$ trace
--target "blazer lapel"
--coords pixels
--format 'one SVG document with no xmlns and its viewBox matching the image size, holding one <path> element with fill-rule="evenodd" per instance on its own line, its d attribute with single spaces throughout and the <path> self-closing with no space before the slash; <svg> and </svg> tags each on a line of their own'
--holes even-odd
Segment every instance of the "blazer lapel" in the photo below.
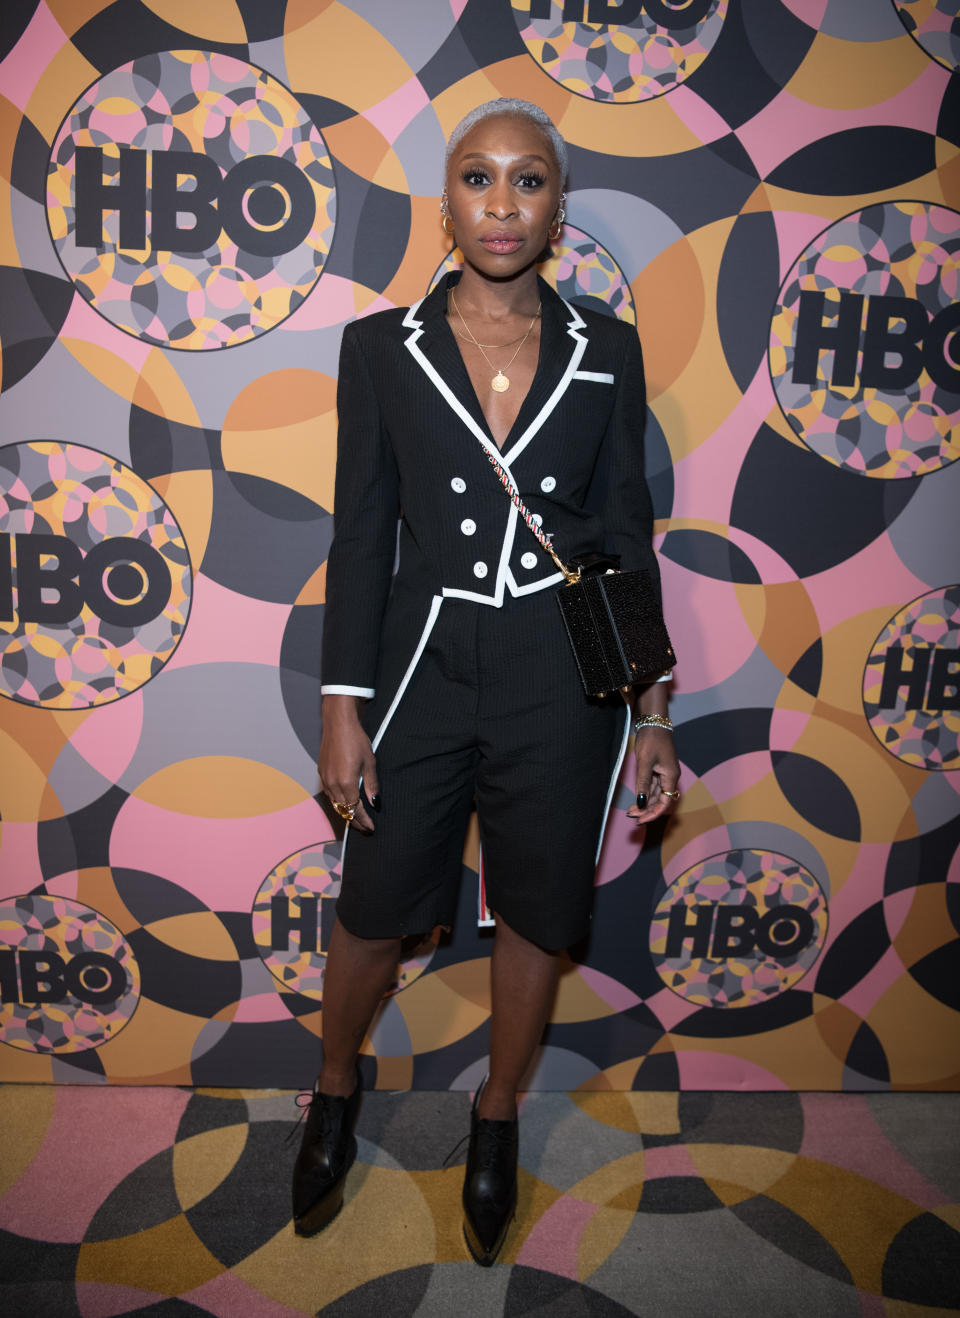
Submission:
<svg viewBox="0 0 960 1318">
<path fill-rule="evenodd" d="M 586 340 L 580 335 L 570 335 L 570 321 L 582 328 L 584 322 L 543 279 L 538 277 L 541 305 L 541 335 L 538 368 L 503 449 L 505 461 L 510 462 L 524 449 L 541 427 L 561 397 L 586 347 Z"/>
<path fill-rule="evenodd" d="M 445 277 L 421 302 L 411 307 L 402 323 L 408 334 L 404 344 L 415 360 L 454 411 L 482 445 L 496 455 L 498 451 L 490 433 L 461 355 L 445 318 L 446 295 L 449 277 Z"/>
<path fill-rule="evenodd" d="M 526 448 L 552 412 L 568 386 L 586 348 L 585 321 L 542 278 L 538 278 L 541 304 L 541 333 L 538 366 L 528 392 L 501 453 L 492 438 L 463 359 L 444 315 L 450 276 L 446 277 L 419 303 L 412 306 L 403 323 L 408 335 L 405 346 L 477 440 L 509 470 L 509 463 Z"/>
</svg>

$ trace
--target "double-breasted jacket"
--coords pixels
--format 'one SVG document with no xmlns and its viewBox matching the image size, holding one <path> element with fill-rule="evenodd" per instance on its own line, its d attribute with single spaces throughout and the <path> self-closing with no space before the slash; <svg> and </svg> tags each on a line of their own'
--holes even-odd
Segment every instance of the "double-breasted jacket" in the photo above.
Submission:
<svg viewBox="0 0 960 1318">
<path fill-rule="evenodd" d="M 652 544 L 652 507 L 644 473 L 643 443 L 645 396 L 641 350 L 635 330 L 617 319 L 570 305 L 540 279 L 541 331 L 538 367 L 513 427 L 499 452 L 491 435 L 445 313 L 449 274 L 419 304 L 378 313 L 347 325 L 343 338 L 338 389 L 339 428 L 333 538 L 327 569 L 322 665 L 322 692 L 376 697 L 383 716 L 373 742 L 380 739 L 442 608 L 456 600 L 499 609 L 506 596 L 522 597 L 556 588 L 564 579 L 517 513 L 488 459 L 494 453 L 564 561 L 593 551 L 617 554 L 622 568 L 645 568 L 659 580 Z"/>
</svg>

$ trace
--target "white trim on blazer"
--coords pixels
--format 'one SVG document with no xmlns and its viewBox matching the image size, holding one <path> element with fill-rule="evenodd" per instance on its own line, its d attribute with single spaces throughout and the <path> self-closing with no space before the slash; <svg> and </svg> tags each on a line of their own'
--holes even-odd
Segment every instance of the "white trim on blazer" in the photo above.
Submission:
<svg viewBox="0 0 960 1318">
<path fill-rule="evenodd" d="M 408 309 L 401 325 L 414 331 L 405 340 L 406 348 L 448 404 L 489 455 L 494 457 L 512 481 L 517 484 L 509 465 L 529 445 L 556 407 L 574 378 L 593 379 L 613 383 L 613 374 L 576 371 L 588 345 L 588 339 L 577 331 L 586 327 L 586 323 L 571 304 L 563 301 L 569 315 L 567 330 L 575 345 L 563 374 L 554 390 L 523 433 L 505 454 L 499 450 L 421 350 L 418 343 L 423 334 L 423 321 L 416 317 L 423 300 L 422 297 Z M 521 587 L 509 569 L 519 517 L 516 507 L 511 506 L 504 536 L 492 593 L 449 587 L 442 587 L 443 597 L 461 598 L 501 607 L 506 589 L 515 597 L 534 593 L 562 580 L 562 575 L 558 571 Z"/>
<path fill-rule="evenodd" d="M 615 378 L 612 373 L 604 372 L 576 371 L 573 377 L 574 379 L 609 384 L 613 384 Z"/>
<path fill-rule="evenodd" d="M 619 753 L 616 758 L 608 789 L 595 856 L 595 866 L 599 862 L 613 798 L 620 774 L 627 748 L 632 722 L 632 715 L 630 703 L 625 700 L 624 725 Z"/>
<path fill-rule="evenodd" d="M 441 596 L 433 596 L 425 625 L 414 653 L 384 717 L 371 742 L 371 748 L 375 753 L 415 671 L 437 619 L 443 600 Z"/>
<path fill-rule="evenodd" d="M 518 584 L 509 566 L 506 573 L 507 584 L 512 595 L 518 597 L 531 594 L 563 581 L 563 574 L 558 571 L 546 577 L 529 584 L 523 585 Z"/>
<path fill-rule="evenodd" d="M 581 318 L 572 305 L 561 299 L 571 316 L 566 333 L 575 341 L 575 346 L 565 370 L 555 389 L 528 427 L 509 451 L 500 459 L 500 463 L 504 468 L 521 453 L 535 436 L 553 411 L 570 384 L 588 345 L 588 339 L 576 331 L 586 327 L 586 322 Z"/>
<path fill-rule="evenodd" d="M 371 749 L 375 755 L 377 749 L 417 667 L 430 635 L 436 622 L 443 601 L 440 596 L 433 596 L 431 603 L 431 607 L 417 646 L 387 711 L 371 741 Z M 341 849 L 341 871 L 343 864 L 347 843 L 351 832 L 349 824 L 344 831 Z M 359 779 L 359 788 L 363 790 L 363 775 Z"/>
</svg>

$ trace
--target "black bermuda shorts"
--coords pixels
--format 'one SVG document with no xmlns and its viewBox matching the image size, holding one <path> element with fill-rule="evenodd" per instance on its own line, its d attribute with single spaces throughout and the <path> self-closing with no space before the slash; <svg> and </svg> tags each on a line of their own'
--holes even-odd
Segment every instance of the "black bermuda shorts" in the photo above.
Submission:
<svg viewBox="0 0 960 1318">
<path fill-rule="evenodd" d="M 557 951 L 579 941 L 589 929 L 596 856 L 629 731 L 629 709 L 619 694 L 599 699 L 585 696 L 552 588 L 522 598 L 507 596 L 501 608 L 453 598 L 444 599 L 424 649 L 391 716 L 376 751 L 381 804 L 373 835 L 347 829 L 337 913 L 346 930 L 360 937 L 378 938 L 421 933 L 453 922 L 463 870 L 462 856 L 472 803 L 476 801 L 488 906 L 516 932 L 544 948 Z M 369 703 L 362 717 L 373 739 L 397 695 L 394 680 Z"/>
</svg>

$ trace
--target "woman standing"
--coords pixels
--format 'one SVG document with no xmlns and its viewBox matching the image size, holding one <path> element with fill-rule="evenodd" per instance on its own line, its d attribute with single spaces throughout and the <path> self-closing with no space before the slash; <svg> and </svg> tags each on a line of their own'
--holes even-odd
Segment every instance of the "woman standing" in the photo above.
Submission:
<svg viewBox="0 0 960 1318">
<path fill-rule="evenodd" d="M 497 100 L 479 107 L 456 127 L 448 147 L 442 217 L 464 256 L 462 275 L 449 275 L 419 304 L 370 316 L 346 327 L 341 351 L 335 539 L 329 554 L 323 656 L 323 734 L 319 760 L 321 786 L 348 825 L 336 922 L 328 950 L 323 999 L 323 1064 L 309 1110 L 293 1184 L 295 1230 L 312 1235 L 336 1214 L 357 1145 L 353 1134 L 360 1094 L 357 1052 L 398 964 L 401 937 L 453 922 L 468 815 L 476 800 L 488 904 L 495 915 L 489 1072 L 474 1101 L 464 1190 L 465 1236 L 474 1259 L 487 1266 L 498 1254 L 516 1205 L 517 1090 L 549 1018 L 562 951 L 587 933 L 598 847 L 633 715 L 637 729 L 637 804 L 627 812 L 639 825 L 656 819 L 676 801 L 678 772 L 662 678 L 635 687 L 631 701 L 585 698 L 554 594 L 563 577 L 518 517 L 489 460 L 495 457 L 565 561 L 593 553 L 619 554 L 621 568 L 645 568 L 658 580 L 651 540 L 652 510 L 643 470 L 644 387 L 640 344 L 629 325 L 567 304 L 538 276 L 536 265 L 562 228 L 567 146 L 543 110 L 525 101 Z"/>
</svg>

